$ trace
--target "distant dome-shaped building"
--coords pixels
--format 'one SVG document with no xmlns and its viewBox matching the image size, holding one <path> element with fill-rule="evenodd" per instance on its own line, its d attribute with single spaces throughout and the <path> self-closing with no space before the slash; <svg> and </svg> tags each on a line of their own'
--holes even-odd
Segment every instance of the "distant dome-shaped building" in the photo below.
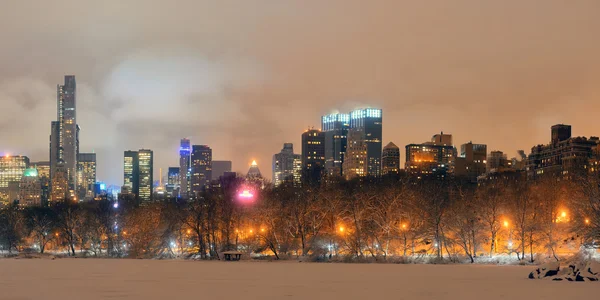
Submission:
<svg viewBox="0 0 600 300">
<path fill-rule="evenodd" d="M 41 183 L 38 176 L 38 172 L 36 168 L 30 168 L 26 169 L 21 178 L 19 186 L 19 203 L 24 206 L 41 206 L 41 193 L 42 195 Z"/>
</svg>

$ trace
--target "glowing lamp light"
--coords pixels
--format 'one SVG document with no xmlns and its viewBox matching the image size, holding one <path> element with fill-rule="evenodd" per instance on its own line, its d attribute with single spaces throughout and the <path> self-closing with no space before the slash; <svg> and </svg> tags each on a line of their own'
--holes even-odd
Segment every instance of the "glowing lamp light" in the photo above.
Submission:
<svg viewBox="0 0 600 300">
<path fill-rule="evenodd" d="M 567 215 L 565 211 L 564 210 L 561 214 L 561 215 L 564 219 Z"/>
<path fill-rule="evenodd" d="M 590 222 L 590 220 L 589 219 L 585 219 L 585 224 L 589 224 Z"/>
<path fill-rule="evenodd" d="M 113 208 L 118 208 L 119 206 L 118 202 L 116 202 L 113 204 Z"/>
<path fill-rule="evenodd" d="M 342 226 L 339 227 L 339 232 L 343 233 L 345 230 L 346 229 Z"/>
<path fill-rule="evenodd" d="M 504 221 L 504 227 L 508 227 L 509 225 L 508 221 Z"/>
<path fill-rule="evenodd" d="M 254 195 L 248 190 L 243 190 L 242 192 L 238 194 L 239 197 L 245 199 L 249 199 L 253 198 Z"/>
</svg>

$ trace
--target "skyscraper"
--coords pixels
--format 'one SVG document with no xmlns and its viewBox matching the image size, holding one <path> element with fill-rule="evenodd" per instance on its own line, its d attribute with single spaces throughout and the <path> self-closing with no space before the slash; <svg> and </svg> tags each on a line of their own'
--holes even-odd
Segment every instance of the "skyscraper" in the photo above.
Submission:
<svg viewBox="0 0 600 300">
<path fill-rule="evenodd" d="M 190 180 L 190 171 L 191 163 L 190 159 L 191 149 L 191 144 L 189 139 L 183 138 L 180 142 L 180 151 L 179 149 L 180 157 L 180 198 L 187 199 L 189 194 L 190 188 L 189 182 Z"/>
<path fill-rule="evenodd" d="M 94 197 L 94 185 L 96 182 L 96 166 L 97 166 L 95 153 L 78 153 L 78 177 L 77 179 L 79 186 L 78 190 L 79 198 L 82 199 L 85 197 L 92 198 Z"/>
<path fill-rule="evenodd" d="M 76 85 L 75 76 L 71 75 L 66 75 L 64 79 L 64 85 L 57 85 L 57 118 L 59 129 L 58 143 L 61 150 L 58 158 L 63 161 L 67 171 L 69 190 L 75 190 L 77 186 L 77 157 L 79 150 L 79 127 L 76 121 Z"/>
<path fill-rule="evenodd" d="M 38 177 L 40 182 L 41 188 L 41 204 L 45 207 L 50 199 L 50 170 L 51 170 L 49 161 L 40 161 L 36 162 L 30 163 L 30 166 L 36 169 L 38 173 Z"/>
<path fill-rule="evenodd" d="M 153 151 L 145 149 L 140 149 L 138 152 L 138 165 L 139 175 L 139 198 L 138 202 L 143 203 L 148 202 L 152 200 L 153 186 Z"/>
<path fill-rule="evenodd" d="M 357 130 L 350 130 L 348 134 L 348 142 L 347 146 L 346 153 L 343 164 L 343 176 L 347 179 L 351 179 L 357 177 L 363 177 L 367 175 L 367 145 L 365 141 L 362 137 L 362 133 Z"/>
<path fill-rule="evenodd" d="M 180 185 L 180 168 L 178 167 L 169 167 L 168 169 L 167 180 L 166 190 L 167 194 L 171 197 L 178 197 L 179 193 Z"/>
<path fill-rule="evenodd" d="M 68 182 L 68 171 L 64 163 L 65 162 L 58 162 L 55 167 L 53 171 L 53 178 L 51 179 L 51 183 L 50 202 L 55 202 L 68 200 L 70 196 Z"/>
<path fill-rule="evenodd" d="M 301 164 L 301 155 L 297 154 L 294 154 L 293 147 L 293 143 L 285 143 L 281 152 L 273 155 L 273 182 L 275 186 L 277 186 L 285 182 L 291 182 L 296 185 L 300 183 Z M 298 170 L 298 165 L 300 165 L 300 167 Z"/>
<path fill-rule="evenodd" d="M 9 197 L 9 185 L 14 184 L 18 186 L 25 171 L 29 166 L 29 158 L 25 156 L 11 156 L 8 155 L 0 157 L 0 201 L 8 203 L 13 201 L 17 199 L 10 199 L 15 197 Z"/>
<path fill-rule="evenodd" d="M 325 167 L 325 135 L 322 131 L 314 129 L 306 130 L 302 135 L 302 165 L 304 180 L 310 180 L 314 182 L 320 180 L 320 179 Z"/>
<path fill-rule="evenodd" d="M 252 161 L 251 165 L 247 173 L 247 176 L 245 176 L 249 179 L 258 180 L 262 180 L 262 175 L 259 169 L 256 161 Z"/>
<path fill-rule="evenodd" d="M 124 182 L 123 186 L 127 188 L 129 192 L 135 195 L 136 199 L 139 195 L 139 166 L 138 151 L 124 151 Z"/>
<path fill-rule="evenodd" d="M 377 176 L 381 175 L 382 138 L 382 109 L 367 108 L 352 111 L 350 114 L 350 127 L 348 135 L 348 144 L 360 141 L 358 144 L 362 144 L 364 142 L 366 149 L 365 165 L 366 165 L 364 176 Z M 354 132 L 354 134 L 349 133 Z"/>
<path fill-rule="evenodd" d="M 41 206 L 42 204 L 41 197 L 42 191 L 37 169 L 35 168 L 26 169 L 21 179 L 19 187 L 19 204 L 23 206 Z"/>
<path fill-rule="evenodd" d="M 212 174 L 212 150 L 209 146 L 205 145 L 192 145 L 191 162 L 191 174 L 190 181 L 191 185 L 192 195 L 197 197 L 209 184 L 211 179 Z"/>
<path fill-rule="evenodd" d="M 347 136 L 350 124 L 350 114 L 331 114 L 329 115 L 322 116 L 322 130 L 325 135 L 325 168 L 328 175 L 335 175 L 342 176 L 342 167 L 347 146 Z"/>
<path fill-rule="evenodd" d="M 213 160 L 212 163 L 212 167 L 211 180 L 217 180 L 226 173 L 232 171 L 232 162 L 230 161 L 219 161 Z"/>
<path fill-rule="evenodd" d="M 398 174 L 400 169 L 400 152 L 399 147 L 392 142 L 390 142 L 383 148 L 382 155 L 382 175 Z"/>
</svg>

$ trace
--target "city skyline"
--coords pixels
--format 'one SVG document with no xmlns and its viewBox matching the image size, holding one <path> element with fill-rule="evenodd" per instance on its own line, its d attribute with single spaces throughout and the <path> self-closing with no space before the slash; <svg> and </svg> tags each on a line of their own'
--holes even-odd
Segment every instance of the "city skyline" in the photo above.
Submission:
<svg viewBox="0 0 600 300">
<path fill-rule="evenodd" d="M 77 124 L 81 125 L 80 153 L 96 152 L 98 156 L 97 180 L 122 185 L 122 154 L 127 149 L 153 149 L 155 158 L 155 179 L 159 170 L 178 165 L 179 138 L 187 137 L 195 143 L 211 145 L 215 160 L 232 160 L 234 171 L 245 173 L 254 159 L 263 170 L 264 176 L 270 179 L 269 164 L 283 142 L 292 142 L 299 149 L 302 131 L 308 126 L 319 127 L 321 116 L 338 111 L 346 112 L 365 107 L 377 107 L 385 111 L 382 145 L 392 142 L 401 148 L 401 167 L 405 164 L 404 145 L 422 142 L 434 133 L 442 131 L 453 134 L 455 147 L 473 140 L 487 145 L 488 152 L 499 150 L 513 158 L 519 148 L 529 153 L 533 145 L 547 143 L 547 129 L 554 124 L 572 124 L 574 137 L 598 135 L 593 118 L 581 118 L 579 113 L 599 110 L 597 79 L 600 75 L 600 41 L 594 38 L 600 22 L 592 13 L 600 9 L 598 2 L 574 3 L 565 8 L 559 1 L 546 1 L 542 6 L 546 14 L 530 18 L 541 6 L 512 1 L 496 4 L 465 1 L 449 6 L 441 2 L 425 4 L 399 2 L 390 4 L 334 1 L 323 6 L 286 4 L 259 7 L 255 16 L 237 14 L 250 4 L 240 3 L 236 10 L 214 2 L 199 10 L 191 6 L 176 18 L 191 25 L 182 29 L 172 16 L 161 16 L 167 6 L 145 5 L 144 14 L 161 17 L 162 22 L 151 24 L 133 17 L 140 3 L 102 6 L 79 4 L 68 7 L 61 1 L 37 4 L 44 15 L 32 13 L 27 4 L 13 3 L 10 15 L 0 17 L 0 26 L 15 29 L 0 32 L 1 39 L 13 41 L 4 45 L 0 75 L 0 105 L 2 154 L 26 155 L 33 161 L 47 161 L 49 126 L 56 118 L 56 87 L 67 73 L 77 76 Z M 67 22 L 60 21 L 61 11 L 80 10 Z M 445 10 L 444 22 L 433 22 L 436 10 Z M 509 12 L 514 16 L 509 25 L 502 16 Z M 223 19 L 231 20 L 231 24 L 216 29 Z M 108 16 L 112 19 L 109 25 L 100 25 Z M 346 16 L 335 14 L 343 6 Z M 315 22 L 303 22 L 308 15 Z"/>
</svg>

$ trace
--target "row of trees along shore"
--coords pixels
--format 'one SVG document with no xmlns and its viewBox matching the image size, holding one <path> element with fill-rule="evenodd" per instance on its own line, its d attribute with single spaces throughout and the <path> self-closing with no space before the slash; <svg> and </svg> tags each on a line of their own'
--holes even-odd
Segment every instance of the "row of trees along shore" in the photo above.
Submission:
<svg viewBox="0 0 600 300">
<path fill-rule="evenodd" d="M 306 256 L 315 260 L 336 258 L 384 261 L 400 257 L 427 257 L 455 261 L 475 262 L 481 257 L 493 257 L 499 254 L 510 254 L 516 260 L 532 262 L 540 255 L 559 259 L 560 252 L 576 251 L 581 247 L 595 247 L 600 239 L 600 180 L 592 175 L 574 180 L 560 180 L 549 178 L 536 181 L 516 180 L 496 180 L 477 185 L 471 185 L 451 180 L 412 180 L 408 178 L 391 178 L 328 181 L 299 188 L 286 184 L 273 188 L 237 177 L 222 179 L 219 185 L 188 201 L 173 199 L 137 206 L 122 199 L 117 203 L 104 200 L 87 203 L 56 203 L 48 207 L 22 208 L 13 205 L 0 210 L 0 249 L 4 254 L 25 251 L 64 253 L 75 255 L 146 258 L 191 257 L 205 259 L 219 259 L 223 251 L 238 251 L 249 254 L 268 255 L 276 259 Z M 241 199 L 238 195 L 244 188 L 252 191 L 253 197 Z"/>
</svg>

